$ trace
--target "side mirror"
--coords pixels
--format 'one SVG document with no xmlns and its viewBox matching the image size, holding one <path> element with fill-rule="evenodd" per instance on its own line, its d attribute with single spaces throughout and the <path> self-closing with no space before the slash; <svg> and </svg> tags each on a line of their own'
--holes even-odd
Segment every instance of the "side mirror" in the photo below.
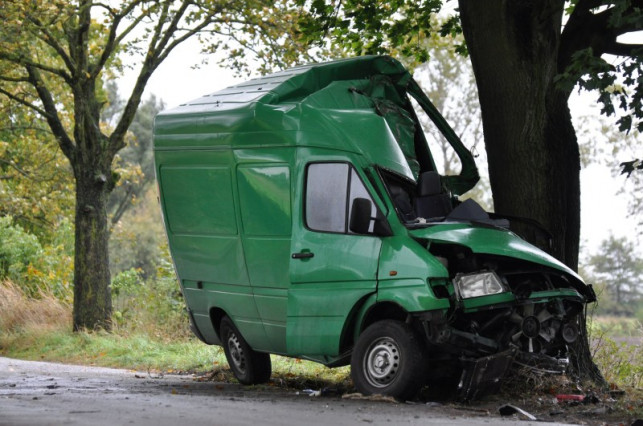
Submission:
<svg viewBox="0 0 643 426">
<path fill-rule="evenodd" d="M 389 236 L 393 234 L 389 224 L 378 212 L 377 217 L 371 217 L 372 203 L 370 200 L 363 198 L 355 198 L 352 203 L 349 227 L 352 232 L 359 234 L 368 234 L 371 221 L 375 221 L 373 232 L 375 235 L 384 236 Z"/>
</svg>

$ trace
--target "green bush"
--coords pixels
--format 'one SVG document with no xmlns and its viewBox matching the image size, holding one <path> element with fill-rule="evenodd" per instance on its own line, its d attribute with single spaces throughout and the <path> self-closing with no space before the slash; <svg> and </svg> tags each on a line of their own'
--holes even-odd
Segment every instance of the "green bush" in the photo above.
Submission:
<svg viewBox="0 0 643 426">
<path fill-rule="evenodd" d="M 119 273 L 112 281 L 112 294 L 114 310 L 114 322 L 123 333 L 134 333 L 143 332 L 164 339 L 171 339 L 190 336 L 189 325 L 184 300 L 169 261 L 162 258 L 154 278 L 144 281 L 140 270 L 132 269 Z"/>
<path fill-rule="evenodd" d="M 18 225 L 14 225 L 11 217 L 0 217 L 0 279 L 8 279 L 18 283 L 25 283 L 25 278 L 31 273 L 30 269 L 34 268 L 34 265 L 42 254 L 42 248 L 37 237 L 26 232 Z M 29 294 L 33 295 L 37 294 L 37 286 L 28 285 L 25 289 Z"/>
</svg>

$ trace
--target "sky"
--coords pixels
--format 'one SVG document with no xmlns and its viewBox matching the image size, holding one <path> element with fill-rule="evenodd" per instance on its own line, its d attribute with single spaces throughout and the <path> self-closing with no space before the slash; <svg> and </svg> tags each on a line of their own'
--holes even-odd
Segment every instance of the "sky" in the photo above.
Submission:
<svg viewBox="0 0 643 426">
<path fill-rule="evenodd" d="M 624 236 L 634 239 L 636 235 L 636 221 L 627 214 L 627 196 L 618 193 L 624 182 L 624 176 L 614 177 L 609 167 L 605 165 L 593 164 L 581 171 L 581 258 L 598 253 L 601 242 L 611 234 L 618 237 Z M 248 79 L 243 77 L 235 77 L 232 71 L 220 67 L 214 62 L 196 69 L 192 66 L 201 62 L 202 58 L 199 53 L 199 46 L 194 42 L 187 42 L 177 48 L 164 63 L 160 65 L 149 81 L 144 99 L 153 94 L 164 101 L 168 109 L 210 93 L 220 90 Z M 595 104 L 595 95 L 580 95 L 575 92 L 569 102 L 573 114 L 598 114 L 598 108 Z M 119 81 L 119 87 L 123 88 L 122 95 L 133 83 L 133 74 L 129 73 Z M 638 145 L 643 148 L 643 141 L 639 141 Z"/>
</svg>

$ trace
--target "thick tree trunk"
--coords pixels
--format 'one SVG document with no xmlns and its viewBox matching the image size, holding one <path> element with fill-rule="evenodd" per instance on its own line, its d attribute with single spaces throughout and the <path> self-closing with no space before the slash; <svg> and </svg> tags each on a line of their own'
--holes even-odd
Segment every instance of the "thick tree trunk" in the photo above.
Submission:
<svg viewBox="0 0 643 426">
<path fill-rule="evenodd" d="M 109 150 L 108 140 L 100 131 L 99 105 L 96 100 L 94 82 L 90 80 L 83 80 L 81 75 L 78 85 L 74 87 L 75 111 L 75 119 L 74 136 L 78 149 L 71 162 L 74 172 L 76 184 L 75 237 L 74 283 L 73 327 L 75 331 L 86 328 L 111 330 L 112 299 L 111 299 L 108 243 L 109 239 L 109 231 L 106 208 L 109 194 L 114 187 L 111 166 L 116 151 Z"/>
<path fill-rule="evenodd" d="M 533 219 L 541 223 L 553 238 L 551 244 L 536 233 L 515 223 L 518 232 L 565 263 L 573 269 L 577 269 L 580 221 L 580 192 L 579 175 L 580 165 L 578 147 L 567 104 L 569 93 L 555 89 L 554 78 L 557 74 L 557 58 L 564 1 L 492 0 L 486 1 L 460 0 L 462 24 L 478 86 L 489 165 L 490 180 L 496 213 Z"/>
<path fill-rule="evenodd" d="M 577 142 L 567 103 L 570 93 L 557 89 L 553 81 L 558 72 L 558 58 L 564 2 L 560 0 L 544 0 L 536 2 L 532 0 L 459 0 L 462 25 L 478 86 L 494 204 L 497 213 L 534 219 L 542 224 L 552 237 L 551 245 L 525 227 L 518 226 L 516 230 L 528 240 L 544 249 L 573 269 L 577 271 L 580 227 L 580 162 Z M 579 321 L 581 336 L 571 349 L 571 373 L 582 380 L 588 379 L 599 385 L 605 385 L 605 380 L 592 360 L 587 338 L 585 316 L 581 314 Z"/>
<path fill-rule="evenodd" d="M 75 331 L 82 329 L 111 329 L 111 318 L 112 308 L 110 286 L 110 278 L 108 252 L 108 242 L 109 236 L 106 209 L 108 193 L 104 175 L 86 167 L 76 179 L 75 247 L 73 327 Z"/>
</svg>

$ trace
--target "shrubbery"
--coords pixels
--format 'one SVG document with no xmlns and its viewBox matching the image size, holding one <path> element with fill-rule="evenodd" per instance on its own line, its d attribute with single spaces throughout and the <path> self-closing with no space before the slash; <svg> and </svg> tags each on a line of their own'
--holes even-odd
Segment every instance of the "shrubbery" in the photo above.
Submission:
<svg viewBox="0 0 643 426">
<path fill-rule="evenodd" d="M 21 226 L 14 224 L 11 217 L 0 217 L 0 280 L 10 280 L 21 287 L 26 294 L 31 297 L 39 297 L 43 291 L 56 297 L 65 302 L 72 302 L 73 262 L 73 227 L 68 220 L 62 221 L 53 232 L 44 247 L 36 236 L 25 231 Z"/>
</svg>

